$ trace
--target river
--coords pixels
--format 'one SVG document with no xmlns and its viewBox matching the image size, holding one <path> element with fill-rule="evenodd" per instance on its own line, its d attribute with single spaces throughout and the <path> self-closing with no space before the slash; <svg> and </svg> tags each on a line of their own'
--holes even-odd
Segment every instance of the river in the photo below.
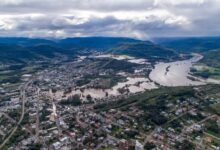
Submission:
<svg viewBox="0 0 220 150">
<path fill-rule="evenodd" d="M 77 94 L 81 95 L 81 98 L 85 100 L 87 95 L 91 95 L 91 97 L 98 99 L 106 98 L 106 94 L 108 93 L 108 96 L 116 96 L 121 95 L 117 89 L 124 88 L 128 89 L 130 93 L 135 93 L 153 89 L 158 88 L 157 84 L 164 86 L 186 86 L 199 85 L 203 85 L 207 83 L 216 83 L 220 84 L 220 81 L 218 81 L 210 79 L 205 80 L 197 77 L 192 76 L 190 73 L 190 69 L 193 65 L 193 64 L 197 62 L 201 59 L 203 58 L 203 56 L 199 54 L 193 54 L 193 56 L 191 59 L 179 61 L 171 62 L 168 63 L 160 62 L 155 65 L 153 70 L 150 72 L 149 76 L 150 80 L 146 77 L 127 77 L 127 81 L 125 82 L 120 82 L 116 85 L 114 86 L 110 89 L 99 89 L 87 88 L 83 90 L 79 90 L 79 89 L 74 90 L 70 93 L 64 96 L 63 91 L 60 91 L 55 94 L 58 99 L 61 99 L 63 96 L 66 97 Z"/>
<path fill-rule="evenodd" d="M 193 56 L 191 59 L 180 61 L 178 61 L 166 63 L 161 62 L 155 65 L 154 69 L 151 72 L 149 76 L 150 79 L 155 82 L 163 86 L 184 86 L 199 85 L 203 85 L 207 83 L 219 83 L 219 82 L 214 80 L 208 79 L 207 80 L 192 76 L 190 73 L 190 69 L 193 65 L 193 64 L 197 62 L 203 58 L 203 56 L 199 54 L 193 54 Z"/>
</svg>

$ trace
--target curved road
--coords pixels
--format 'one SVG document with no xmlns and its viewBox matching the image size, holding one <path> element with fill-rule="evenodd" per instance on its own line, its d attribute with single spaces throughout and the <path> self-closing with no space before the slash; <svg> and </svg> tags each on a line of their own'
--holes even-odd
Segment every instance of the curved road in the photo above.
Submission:
<svg viewBox="0 0 220 150">
<path fill-rule="evenodd" d="M 25 109 L 25 101 L 26 97 L 25 94 L 25 90 L 27 87 L 32 81 L 31 79 L 30 81 L 25 84 L 23 88 L 21 88 L 21 92 L 20 92 L 22 103 L 22 112 L 19 120 L 17 124 L 12 131 L 8 136 L 3 142 L 0 146 L 0 149 L 2 149 L 5 145 L 7 143 L 17 130 L 22 121 L 24 117 Z"/>
</svg>

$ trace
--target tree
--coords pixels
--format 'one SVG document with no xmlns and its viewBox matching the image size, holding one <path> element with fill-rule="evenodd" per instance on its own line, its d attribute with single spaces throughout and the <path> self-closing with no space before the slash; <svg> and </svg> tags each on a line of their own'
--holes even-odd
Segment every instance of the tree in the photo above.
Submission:
<svg viewBox="0 0 220 150">
<path fill-rule="evenodd" d="M 56 93 L 58 91 L 54 88 L 52 88 L 52 93 Z"/>
<path fill-rule="evenodd" d="M 79 95 L 78 94 L 68 97 L 68 99 L 67 100 L 63 100 L 59 103 L 64 105 L 68 105 L 77 106 L 82 104 L 80 103 L 82 103 Z"/>
<path fill-rule="evenodd" d="M 211 120 L 207 123 L 206 127 L 208 128 L 206 129 L 214 133 L 218 133 L 216 134 L 220 133 L 220 128 L 215 120 Z"/>
<path fill-rule="evenodd" d="M 92 100 L 92 98 L 90 94 L 89 93 L 86 97 L 87 100 L 90 101 Z"/>
<path fill-rule="evenodd" d="M 183 150 L 194 150 L 195 149 L 195 145 L 187 140 L 185 140 L 181 143 L 176 143 L 176 147 L 175 145 L 176 149 Z"/>
<path fill-rule="evenodd" d="M 157 147 L 156 146 L 155 144 L 151 142 L 147 142 L 144 146 L 144 149 L 147 150 L 151 150 Z"/>
</svg>

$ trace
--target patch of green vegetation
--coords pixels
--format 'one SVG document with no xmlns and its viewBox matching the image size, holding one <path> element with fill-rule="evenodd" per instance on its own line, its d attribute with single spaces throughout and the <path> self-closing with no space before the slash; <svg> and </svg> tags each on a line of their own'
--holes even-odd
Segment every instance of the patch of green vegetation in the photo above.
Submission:
<svg viewBox="0 0 220 150">
<path fill-rule="evenodd" d="M 165 126 L 170 127 L 174 129 L 178 132 L 181 132 L 182 127 L 183 127 L 180 122 L 180 119 L 178 120 L 179 119 L 172 121 L 167 125 Z"/>
<path fill-rule="evenodd" d="M 194 92 L 192 87 L 161 87 L 160 89 L 156 89 L 132 96 L 131 96 L 128 98 L 119 100 L 106 103 L 100 104 L 95 105 L 94 108 L 98 111 L 104 111 L 109 110 L 115 108 L 119 108 L 124 107 L 128 105 L 133 104 L 141 106 L 141 105 L 148 104 L 149 102 L 153 104 L 158 104 L 154 101 L 160 99 L 161 99 L 165 100 L 163 98 L 164 95 L 166 99 L 169 94 L 169 100 L 173 100 L 173 98 L 178 99 L 178 97 L 184 97 L 193 96 Z"/>
<path fill-rule="evenodd" d="M 144 115 L 138 118 L 139 122 L 150 124 L 153 126 L 156 125 L 166 125 L 167 121 L 171 119 L 162 114 L 161 112 L 166 112 L 168 108 L 166 105 L 167 103 L 171 102 L 175 104 L 176 101 L 179 100 L 181 101 L 193 96 L 194 96 L 194 92 L 195 92 L 192 87 L 174 87 L 176 88 L 170 87 L 162 87 L 162 88 L 149 91 L 136 95 L 130 97 L 126 99 L 122 99 L 118 101 L 110 102 L 101 104 L 97 104 L 94 108 L 98 111 L 106 111 L 112 109 L 118 109 L 116 108 L 123 110 L 124 108 L 128 108 L 130 106 L 135 107 L 138 109 L 143 110 Z M 180 131 L 181 127 L 180 123 L 183 120 L 179 120 L 181 121 L 178 123 L 176 122 L 172 122 L 167 126 L 173 127 L 178 130 Z"/>
<path fill-rule="evenodd" d="M 18 127 L 16 131 L 10 139 L 3 148 L 3 150 L 6 150 L 10 148 L 8 147 L 10 147 L 17 144 L 19 142 L 28 136 L 28 133 L 23 130 L 21 126 L 19 127 Z M 8 136 L 7 134 L 6 137 Z"/>
<path fill-rule="evenodd" d="M 16 120 L 18 120 L 21 114 L 21 111 L 18 109 L 13 109 L 15 110 L 10 110 L 8 113 L 8 115 L 12 118 Z"/>
<path fill-rule="evenodd" d="M 5 76 L 0 76 L 0 83 L 8 83 L 6 82 L 12 83 L 16 83 L 20 81 L 20 77 L 17 75 L 11 76 L 3 75 Z"/>
<path fill-rule="evenodd" d="M 24 74 L 33 74 L 39 70 L 46 67 L 49 67 L 44 65 L 46 64 L 25 64 L 19 63 L 21 64 L 13 64 L 15 63 L 8 65 L 9 66 L 5 68 L 0 70 L 0 84 L 3 83 L 8 83 L 6 82 L 13 83 L 19 83 L 21 80 L 21 76 Z"/>
<path fill-rule="evenodd" d="M 107 147 L 105 148 L 100 149 L 102 150 L 113 150 L 113 148 L 111 147 Z"/>
<path fill-rule="evenodd" d="M 33 73 L 39 68 L 36 66 L 28 66 L 22 69 L 23 73 L 28 74 Z"/>
<path fill-rule="evenodd" d="M 7 118 L 3 117 L 0 118 L 0 123 L 1 125 L 5 125 L 8 121 Z"/>
<path fill-rule="evenodd" d="M 211 107 L 219 116 L 220 114 L 220 103 L 216 103 L 218 104 L 212 104 Z"/>
<path fill-rule="evenodd" d="M 40 119 L 40 121 L 44 121 L 48 120 L 47 116 L 48 116 L 52 113 L 46 109 L 48 108 L 44 106 L 41 112 Z"/>
<path fill-rule="evenodd" d="M 196 69 L 192 69 L 193 73 L 196 75 L 206 78 L 211 78 L 218 79 L 220 80 L 220 49 L 217 49 L 213 50 L 207 51 L 203 53 L 204 58 L 201 60 L 200 60 Z"/>
<path fill-rule="evenodd" d="M 156 148 L 156 145 L 155 144 L 151 142 L 148 142 L 144 145 L 144 149 L 147 150 L 151 150 Z"/>
<path fill-rule="evenodd" d="M 195 114 L 195 116 L 188 113 L 184 116 L 186 118 L 194 121 L 197 122 L 202 121 L 200 120 L 204 119 L 204 116 L 203 116 L 199 113 L 198 112 L 196 116 Z"/>
<path fill-rule="evenodd" d="M 65 105 L 69 105 L 76 106 L 81 105 L 82 101 L 81 103 L 80 96 L 76 94 L 77 95 L 70 96 L 67 100 L 63 100 L 59 102 L 60 104 Z"/>
<path fill-rule="evenodd" d="M 167 61 L 165 60 L 175 59 L 179 58 L 177 53 L 174 51 L 170 49 L 159 46 L 150 42 L 138 42 L 136 43 L 125 43 L 118 45 L 119 46 L 113 49 L 112 50 L 112 51 L 114 54 L 125 55 L 131 56 L 139 58 L 145 58 L 153 62 L 160 60 L 162 60 Z"/>
<path fill-rule="evenodd" d="M 140 65 L 138 64 L 132 63 L 125 60 L 119 60 L 107 58 L 105 59 L 103 59 L 99 60 L 99 62 L 98 66 L 102 66 L 102 68 L 107 69 L 111 69 L 115 71 L 122 71 L 129 72 L 133 72 L 134 68 Z"/>
<path fill-rule="evenodd" d="M 220 128 L 217 123 L 216 120 L 210 120 L 206 122 L 205 126 L 207 130 L 207 134 L 208 133 L 218 138 L 220 138 Z"/>
<path fill-rule="evenodd" d="M 209 134 L 214 136 L 218 138 L 220 138 L 220 133 L 218 133 L 208 130 L 207 133 L 209 133 Z"/>
<path fill-rule="evenodd" d="M 154 40 L 157 43 L 166 47 L 174 49 L 178 51 L 178 52 L 185 53 L 198 52 L 202 52 L 218 48 L 220 47 L 220 38 L 218 37 L 185 37 L 179 38 L 173 37 L 175 38 L 158 38 Z"/>
<path fill-rule="evenodd" d="M 215 138 L 213 138 L 213 140 L 211 144 L 216 145 L 214 146 L 219 146 L 220 144 L 220 140 Z"/>
<path fill-rule="evenodd" d="M 192 137 L 194 139 L 199 136 L 201 137 L 203 134 L 203 132 L 201 131 L 195 131 L 195 130 L 191 133 L 190 137 Z"/>
<path fill-rule="evenodd" d="M 194 150 L 195 149 L 195 145 L 191 142 L 187 140 L 185 140 L 181 143 L 176 143 L 175 148 L 179 150 Z"/>
<path fill-rule="evenodd" d="M 220 62 L 219 64 L 220 60 L 220 49 L 216 49 L 214 50 L 213 50 L 206 52 L 202 55 L 204 55 L 204 58 L 199 62 L 206 64 L 208 66 L 216 68 L 220 68 Z"/>
<path fill-rule="evenodd" d="M 205 78 L 211 78 L 215 79 L 220 80 L 220 68 L 211 67 L 204 65 L 206 64 L 202 64 L 190 70 L 195 74 L 193 75 L 195 75 Z"/>
<path fill-rule="evenodd" d="M 137 136 L 139 134 L 138 131 L 134 130 L 128 130 L 130 131 L 118 132 L 115 134 L 115 137 L 121 139 L 125 139 L 129 140 L 130 139 L 134 139 L 136 135 Z"/>
<path fill-rule="evenodd" d="M 219 96 L 220 86 L 220 85 L 216 84 L 208 84 L 210 85 L 205 85 L 200 87 L 199 90 L 199 94 L 202 95 L 208 95 L 210 99 L 211 98 L 215 98 L 214 99 L 220 98 Z"/>
<path fill-rule="evenodd" d="M 103 76 L 98 76 L 99 81 L 91 88 L 104 89 L 109 89 L 118 84 L 118 82 L 125 82 L 126 80 L 126 78 L 121 76 L 110 75 L 107 75 Z"/>
</svg>

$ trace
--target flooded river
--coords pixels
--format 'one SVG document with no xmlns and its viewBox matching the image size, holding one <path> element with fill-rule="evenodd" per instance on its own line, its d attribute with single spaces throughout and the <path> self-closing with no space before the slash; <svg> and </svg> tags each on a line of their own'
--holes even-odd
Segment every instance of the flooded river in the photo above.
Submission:
<svg viewBox="0 0 220 150">
<path fill-rule="evenodd" d="M 108 96 L 116 96 L 121 95 L 118 90 L 123 88 L 128 90 L 131 93 L 143 92 L 144 91 L 158 88 L 157 84 L 164 86 L 184 86 L 199 85 L 203 85 L 207 83 L 216 83 L 220 84 L 220 81 L 218 81 L 210 79 L 205 80 L 197 77 L 192 76 L 190 73 L 190 69 L 194 63 L 198 62 L 199 60 L 203 58 L 203 56 L 198 54 L 193 54 L 193 56 L 191 59 L 180 61 L 171 62 L 167 63 L 161 62 L 155 65 L 153 70 L 151 71 L 149 75 L 149 79 L 146 77 L 127 77 L 127 81 L 125 82 L 120 82 L 116 85 L 110 89 L 98 89 L 88 88 L 81 90 L 77 89 L 72 91 L 71 93 L 67 94 L 64 96 L 63 91 L 60 91 L 55 94 L 56 99 L 60 99 L 64 97 L 69 97 L 69 96 L 77 94 L 81 95 L 81 98 L 85 100 L 87 95 L 91 95 L 91 97 L 98 99 L 106 98 Z M 105 56 L 108 57 L 110 56 Z"/>
<path fill-rule="evenodd" d="M 201 85 L 206 83 L 199 81 L 201 80 L 191 80 L 192 76 L 188 73 L 190 73 L 190 69 L 194 63 L 198 61 L 203 58 L 203 56 L 198 54 L 194 54 L 194 56 L 190 59 L 181 61 L 177 61 L 168 63 L 163 63 L 163 62 L 156 64 L 154 69 L 151 72 L 149 76 L 150 79 L 159 84 L 165 86 L 182 86 L 197 85 Z"/>
</svg>

